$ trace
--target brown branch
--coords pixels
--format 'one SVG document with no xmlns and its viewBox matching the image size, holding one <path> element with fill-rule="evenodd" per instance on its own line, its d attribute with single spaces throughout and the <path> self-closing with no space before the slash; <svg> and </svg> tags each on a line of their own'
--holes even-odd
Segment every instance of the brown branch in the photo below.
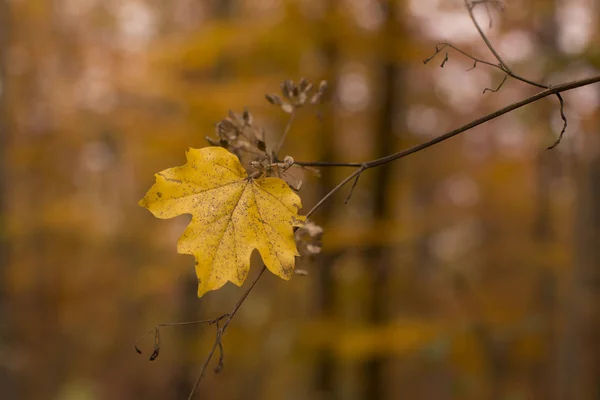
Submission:
<svg viewBox="0 0 600 400">
<path fill-rule="evenodd" d="M 357 176 L 369 169 L 380 166 L 418 152 L 432 146 L 449 139 L 484 123 L 524 106 L 546 97 L 559 94 L 562 92 L 600 82 L 600 75 L 593 77 L 579 80 L 555 86 L 518 102 L 514 103 L 492 113 L 471 122 L 457 129 L 448 132 L 433 139 L 405 150 L 377 159 L 363 163 L 360 167 L 342 181 L 315 205 L 307 214 L 307 217 L 311 215 L 328 199 L 336 192 Z"/>
<path fill-rule="evenodd" d="M 298 161 L 294 161 L 294 165 L 305 167 L 360 167 L 364 163 L 352 162 L 334 162 L 318 161 L 306 162 Z"/>
<path fill-rule="evenodd" d="M 495 64 L 472 57 L 465 52 L 447 43 L 436 46 L 435 54 L 423 62 L 427 63 L 446 47 L 450 47 L 474 61 L 473 69 L 479 63 L 485 64 L 501 70 L 506 74 L 497 91 L 509 76 L 526 83 L 546 90 L 503 108 L 421 144 L 390 155 L 363 163 L 309 162 L 294 162 L 300 166 L 330 166 L 359 167 L 330 191 L 307 213 L 306 217 L 310 216 L 320 208 L 327 200 L 348 183 L 354 179 L 354 183 L 346 201 L 348 201 L 356 185 L 361 174 L 367 170 L 389 163 L 426 149 L 521 107 L 554 94 L 559 98 L 561 109 L 561 117 L 565 124 L 556 142 L 548 148 L 554 148 L 560 141 L 566 129 L 567 122 L 564 113 L 564 103 L 560 93 L 566 91 L 595 83 L 600 82 L 600 76 L 575 81 L 552 87 L 540 84 L 514 74 L 493 47 L 473 16 L 472 9 L 475 5 L 485 3 L 485 1 L 474 1 L 470 3 L 465 0 L 465 4 L 472 20 L 483 40 L 500 64 Z M 215 323 L 217 327 L 215 340 L 211 349 L 203 364 L 200 372 L 189 395 L 188 400 L 192 399 L 217 349 L 219 350 L 220 356 L 215 372 L 220 371 L 223 366 L 223 346 L 222 339 L 231 321 L 266 270 L 266 266 L 264 264 L 260 271 L 229 313 L 212 320 L 207 320 L 158 325 L 153 329 L 147 332 L 140 340 L 152 332 L 155 331 L 155 343 L 154 352 L 150 359 L 156 358 L 160 347 L 159 327 L 166 326 L 185 325 L 197 323 Z M 293 111 L 275 152 L 275 157 L 283 145 L 292 123 L 295 115 Z M 442 67 L 447 60 L 447 53 L 441 65 Z M 136 352 L 140 352 L 136 342 Z M 223 319 L 223 326 L 219 325 Z"/>
<path fill-rule="evenodd" d="M 483 90 L 482 94 L 485 94 L 487 91 L 494 92 L 494 93 L 499 91 L 506 81 L 510 75 L 506 74 L 501 82 L 496 88 L 496 89 L 487 88 L 487 87 Z"/>
<path fill-rule="evenodd" d="M 465 6 L 469 14 L 471 20 L 487 47 L 499 63 L 500 64 L 486 63 L 486 64 L 501 70 L 513 78 L 536 87 L 548 90 L 549 86 L 525 78 L 514 73 L 501 57 L 495 49 L 477 21 L 472 10 L 476 5 L 490 2 L 489 0 L 485 1 L 473 1 L 470 3 L 466 0 L 465 1 Z M 492 2 L 495 3 L 502 4 L 499 2 Z M 475 60 L 475 58 L 471 57 L 470 58 Z M 465 54 L 462 50 L 461 53 Z"/>
<path fill-rule="evenodd" d="M 561 118 L 563 121 L 563 126 L 559 135 L 556 141 L 550 146 L 545 150 L 550 150 L 555 148 L 561 141 L 566 130 L 568 124 L 567 119 L 564 113 L 564 101 L 560 93 L 555 94 L 558 98 L 560 105 L 560 114 Z"/>
<path fill-rule="evenodd" d="M 263 265 L 263 266 L 248 288 L 236 303 L 230 313 L 224 315 L 216 319 L 217 327 L 215 340 L 211 349 L 203 364 L 200 372 L 188 397 L 188 400 L 192 399 L 198 386 L 202 379 L 211 360 L 218 348 L 220 352 L 220 356 L 218 364 L 214 372 L 219 372 L 223 366 L 223 353 L 222 338 L 226 331 L 229 324 L 255 286 L 258 281 L 265 271 L 267 266 Z M 220 320 L 224 320 L 223 326 L 219 326 Z"/>
<path fill-rule="evenodd" d="M 466 57 L 474 61 L 475 63 L 473 69 L 477 63 L 481 63 L 495 68 L 500 68 L 505 72 L 501 65 L 495 64 L 475 57 L 469 54 L 463 50 L 449 43 L 445 42 L 441 42 L 441 43 L 436 44 L 435 53 L 423 61 L 424 64 L 426 64 L 436 57 L 440 52 L 446 48 L 450 48 L 461 54 Z"/>
<path fill-rule="evenodd" d="M 296 115 L 297 109 L 298 108 L 294 107 L 290 114 L 288 121 L 280 139 L 277 145 L 274 150 L 275 155 L 278 156 L 280 151 L 284 144 L 288 134 L 294 121 Z"/>
<path fill-rule="evenodd" d="M 520 81 L 539 88 L 548 89 L 552 86 L 536 82 L 521 76 L 513 72 L 506 62 L 502 58 L 493 46 L 474 16 L 473 11 L 474 7 L 480 4 L 485 4 L 486 6 L 491 3 L 501 7 L 503 10 L 503 6 L 500 1 L 490 0 L 484 0 L 474 1 L 463 0 L 470 18 L 486 46 L 494 56 L 499 64 L 495 64 L 472 56 L 466 52 L 448 43 L 437 43 L 435 53 L 423 62 L 427 63 L 437 56 L 444 48 L 448 47 L 458 52 L 474 61 L 473 65 L 469 70 L 474 69 L 478 63 L 484 64 L 500 70 L 506 74 L 500 85 L 496 89 L 484 88 L 483 93 L 490 91 L 495 92 L 499 90 L 506 81 L 508 76 Z M 564 110 L 564 102 L 559 93 L 555 93 L 559 100 L 560 108 L 560 115 L 563 122 L 563 126 L 559 135 L 555 143 L 548 147 L 547 150 L 555 148 L 561 141 L 567 128 L 568 122 Z M 447 52 L 442 65 L 443 66 L 448 59 Z"/>
<path fill-rule="evenodd" d="M 520 76 L 514 73 L 495 49 L 483 31 L 483 30 L 475 18 L 472 9 L 478 4 L 485 4 L 487 9 L 488 2 L 503 7 L 501 2 L 493 0 L 488 0 L 472 1 L 464 0 L 466 8 L 473 23 L 485 44 L 499 62 L 498 67 L 506 73 L 507 75 L 523 82 L 539 88 L 549 89 L 551 86 L 539 83 Z M 560 114 L 563 121 L 563 126 L 557 139 L 553 145 L 549 146 L 546 150 L 554 149 L 561 141 L 563 136 L 566 131 L 568 123 L 564 110 L 564 102 L 560 94 L 561 93 L 555 93 L 559 100 L 560 108 Z M 506 76 L 496 90 L 487 89 L 493 91 L 498 91 L 506 80 L 507 76 Z M 486 91 L 484 88 L 484 94 Z"/>
<path fill-rule="evenodd" d="M 492 45 L 480 26 L 477 22 L 475 18 L 472 10 L 477 4 L 481 4 L 481 2 L 475 2 L 469 3 L 469 0 L 464 0 L 465 6 L 473 23 L 478 31 L 482 39 L 488 48 L 489 49 L 505 71 L 509 73 L 511 72 L 511 70 L 498 53 Z"/>
<path fill-rule="evenodd" d="M 332 196 L 349 182 L 357 178 L 366 170 L 380 166 L 421 151 L 467 131 L 477 126 L 524 106 L 546 97 L 577 88 L 600 82 L 600 75 L 589 78 L 575 81 L 556 86 L 512 104 L 460 127 L 421 144 L 399 152 L 361 164 L 355 171 L 343 180 L 329 192 L 306 214 L 307 219 L 315 212 Z M 188 399 L 191 400 L 207 369 L 208 365 L 217 349 L 222 350 L 222 337 L 231 321 L 266 269 L 265 265 L 233 308 L 231 312 L 217 319 L 216 321 L 225 320 L 222 327 L 218 328 L 213 346 L 204 363 Z M 216 369 L 219 371 L 222 366 L 222 357 Z M 347 163 L 346 165 L 357 163 Z M 331 165 L 336 163 L 327 163 Z"/>
<path fill-rule="evenodd" d="M 512 104 L 460 127 L 421 144 L 399 152 L 361 164 L 355 171 L 343 180 L 320 200 L 306 215 L 308 217 L 321 207 L 327 200 L 349 182 L 355 179 L 355 187 L 359 176 L 366 170 L 380 166 L 418 152 L 442 142 L 467 131 L 475 127 L 533 102 L 552 95 L 558 95 L 562 92 L 600 82 L 600 76 L 590 77 L 556 86 Z M 151 359 L 155 359 L 158 355 L 160 348 L 159 327 L 197 324 L 204 323 L 217 325 L 216 335 L 211 349 L 203 364 L 200 372 L 189 395 L 188 400 L 192 399 L 216 351 L 220 351 L 220 358 L 214 372 L 219 372 L 223 366 L 223 348 L 222 339 L 231 321 L 238 311 L 265 271 L 267 266 L 263 265 L 260 271 L 229 313 L 214 319 L 176 323 L 160 324 L 150 330 L 137 341 L 135 348 L 140 355 L 142 351 L 138 348 L 137 343 L 154 331 L 155 335 L 155 345 Z M 324 166 L 329 165 L 354 166 L 358 163 L 332 163 L 320 162 L 319 165 Z M 316 165 L 316 163 L 304 163 L 304 165 Z M 219 323 L 224 320 L 222 327 Z"/>
<path fill-rule="evenodd" d="M 351 198 L 355 188 L 357 185 L 361 174 L 357 174 L 353 184 L 344 202 L 344 204 L 347 204 Z"/>
<path fill-rule="evenodd" d="M 189 321 L 185 322 L 165 323 L 156 325 L 155 327 L 149 330 L 142 336 L 137 340 L 134 346 L 137 353 L 141 355 L 142 353 L 141 349 L 139 348 L 139 344 L 143 339 L 149 335 L 154 332 L 155 337 L 154 340 L 154 348 L 153 352 L 150 357 L 150 361 L 155 360 L 158 356 L 160 349 L 160 335 L 159 331 L 161 327 L 166 327 L 179 326 L 201 324 L 211 324 L 215 322 L 215 319 L 205 319 L 207 320 Z"/>
</svg>

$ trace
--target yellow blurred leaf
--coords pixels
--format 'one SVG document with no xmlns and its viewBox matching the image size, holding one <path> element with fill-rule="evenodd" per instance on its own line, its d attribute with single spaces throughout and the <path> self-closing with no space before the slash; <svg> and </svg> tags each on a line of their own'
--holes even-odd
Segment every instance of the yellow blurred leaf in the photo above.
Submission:
<svg viewBox="0 0 600 400">
<path fill-rule="evenodd" d="M 292 277 L 297 251 L 292 227 L 302 225 L 305 217 L 297 215 L 301 205 L 300 199 L 283 180 L 271 177 L 249 177 L 236 156 L 221 147 L 207 147 L 200 149 L 189 149 L 186 155 L 188 164 L 162 171 L 155 175 L 156 182 L 139 204 L 148 209 L 158 218 L 170 218 L 183 214 L 191 214 L 193 218 L 178 242 L 178 253 L 195 255 L 199 297 L 209 291 L 221 288 L 228 280 L 240 286 L 246 278 L 250 265 L 250 256 L 254 248 L 258 250 L 265 264 L 272 273 L 286 280 Z"/>
</svg>

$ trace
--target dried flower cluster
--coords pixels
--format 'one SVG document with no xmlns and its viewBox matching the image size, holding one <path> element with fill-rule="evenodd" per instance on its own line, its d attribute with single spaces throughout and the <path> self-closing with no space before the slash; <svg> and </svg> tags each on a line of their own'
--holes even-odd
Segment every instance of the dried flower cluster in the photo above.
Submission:
<svg viewBox="0 0 600 400">
<path fill-rule="evenodd" d="M 211 145 L 224 147 L 241 159 L 250 157 L 249 164 L 255 171 L 256 176 L 262 175 L 282 177 L 285 172 L 295 164 L 292 157 L 286 156 L 283 161 L 277 158 L 276 150 L 267 149 L 264 130 L 253 125 L 252 115 L 245 109 L 241 114 L 229 111 L 229 116 L 216 124 L 215 132 L 218 139 L 205 137 Z M 313 90 L 314 84 L 303 77 L 296 83 L 290 79 L 282 82 L 281 89 L 285 102 L 279 95 L 266 95 L 266 99 L 272 104 L 279 105 L 283 111 L 290 113 L 294 110 L 307 104 L 315 104 L 320 101 L 327 87 L 327 81 L 321 81 L 317 89 Z M 294 184 L 288 182 L 294 190 L 299 191 L 302 186 L 302 182 L 298 181 Z M 283 141 L 288 130 L 289 125 L 283 135 Z"/>
<path fill-rule="evenodd" d="M 206 137 L 207 141 L 214 146 L 220 146 L 226 148 L 239 157 L 241 151 L 261 154 L 266 152 L 266 145 L 264 141 L 265 134 L 263 129 L 253 126 L 253 116 L 245 109 L 240 115 L 229 110 L 229 116 L 218 123 L 215 130 L 218 140 L 216 140 L 210 137 Z"/>
<path fill-rule="evenodd" d="M 322 242 L 323 228 L 310 220 L 307 220 L 303 226 L 297 229 L 295 233 L 296 243 L 299 253 L 303 256 L 307 256 L 319 254 L 322 248 Z"/>
<path fill-rule="evenodd" d="M 296 108 L 298 108 L 304 105 L 308 102 L 311 104 L 316 104 L 319 102 L 327 88 L 327 81 L 321 81 L 316 91 L 311 94 L 313 87 L 313 83 L 302 77 L 298 83 L 291 80 L 284 81 L 281 85 L 281 91 L 286 101 L 276 94 L 266 95 L 266 98 L 271 104 L 280 106 L 284 112 L 291 113 Z"/>
</svg>

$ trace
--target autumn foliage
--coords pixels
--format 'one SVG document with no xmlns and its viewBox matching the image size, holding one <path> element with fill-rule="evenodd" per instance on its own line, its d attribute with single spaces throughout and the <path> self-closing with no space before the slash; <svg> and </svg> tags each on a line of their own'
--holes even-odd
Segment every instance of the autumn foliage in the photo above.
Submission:
<svg viewBox="0 0 600 400">
<path fill-rule="evenodd" d="M 600 376 L 600 292 L 597 285 L 600 260 L 600 158 L 598 153 L 600 42 L 597 2 L 587 0 L 543 1 L 307 0 L 118 0 L 1 0 L 0 6 L 0 399 L 186 399 L 195 386 L 195 399 L 421 399 L 426 400 L 597 399 Z"/>
<path fill-rule="evenodd" d="M 187 153 L 187 165 L 156 173 L 156 183 L 138 204 L 147 208 L 158 218 L 170 218 L 186 213 L 192 214 L 192 221 L 178 242 L 178 253 L 195 255 L 198 281 L 198 297 L 203 296 L 208 291 L 218 289 L 229 280 L 241 287 L 250 269 L 250 256 L 254 248 L 258 250 L 264 263 L 271 272 L 288 281 L 293 273 L 297 251 L 292 227 L 302 226 L 303 217 L 297 215 L 301 205 L 300 199 L 282 179 L 257 175 L 250 178 L 235 155 L 220 147 L 207 147 L 202 149 L 190 149 Z"/>
</svg>

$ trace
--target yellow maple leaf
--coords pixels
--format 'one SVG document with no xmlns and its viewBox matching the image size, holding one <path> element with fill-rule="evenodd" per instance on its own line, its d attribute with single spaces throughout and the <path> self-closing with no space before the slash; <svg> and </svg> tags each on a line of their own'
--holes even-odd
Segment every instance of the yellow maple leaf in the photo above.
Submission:
<svg viewBox="0 0 600 400">
<path fill-rule="evenodd" d="M 291 278 L 294 268 L 295 258 L 298 254 L 294 238 L 293 227 L 302 225 L 305 217 L 297 215 L 301 205 L 300 198 L 290 189 L 286 182 L 278 178 L 269 177 L 249 178 L 236 156 L 221 147 L 208 147 L 200 149 L 189 149 L 186 154 L 187 164 L 165 170 L 155 174 L 156 182 L 138 204 L 152 212 L 158 218 L 167 219 L 183 214 L 192 214 L 192 220 L 178 241 L 178 253 L 195 255 L 198 281 L 198 296 L 222 287 L 228 280 L 240 286 L 246 278 L 250 265 L 250 256 L 254 248 L 258 250 L 267 268 L 276 275 L 287 280 Z"/>
</svg>

